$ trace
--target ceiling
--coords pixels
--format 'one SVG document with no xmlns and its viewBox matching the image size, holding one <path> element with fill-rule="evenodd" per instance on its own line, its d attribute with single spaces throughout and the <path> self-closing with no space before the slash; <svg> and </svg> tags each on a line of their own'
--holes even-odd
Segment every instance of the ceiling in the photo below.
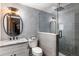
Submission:
<svg viewBox="0 0 79 59">
<path fill-rule="evenodd" d="M 53 6 L 54 7 L 58 6 L 57 5 L 56 3 L 28 3 L 30 4 L 26 3 L 21 3 L 24 5 L 34 8 L 42 10 L 46 9 Z"/>
<path fill-rule="evenodd" d="M 31 7 L 37 9 L 42 10 L 49 13 L 55 13 L 56 15 L 56 11 L 53 9 L 56 9 L 58 5 L 58 3 L 20 3 L 23 5 Z M 60 6 L 64 7 L 70 4 L 71 3 L 61 3 Z"/>
</svg>

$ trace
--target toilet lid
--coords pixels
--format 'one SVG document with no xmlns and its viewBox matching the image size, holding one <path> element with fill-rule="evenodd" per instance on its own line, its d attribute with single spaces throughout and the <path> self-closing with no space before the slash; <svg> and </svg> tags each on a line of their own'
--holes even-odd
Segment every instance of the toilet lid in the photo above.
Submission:
<svg viewBox="0 0 79 59">
<path fill-rule="evenodd" d="M 35 53 L 42 53 L 42 49 L 39 47 L 34 47 L 33 49 L 32 47 L 32 52 Z"/>
</svg>

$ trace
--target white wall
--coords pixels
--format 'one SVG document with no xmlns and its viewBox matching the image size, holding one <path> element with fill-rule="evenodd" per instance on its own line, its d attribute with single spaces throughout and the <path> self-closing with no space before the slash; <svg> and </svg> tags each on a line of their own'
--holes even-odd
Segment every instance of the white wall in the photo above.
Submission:
<svg viewBox="0 0 79 59">
<path fill-rule="evenodd" d="M 48 56 L 56 56 L 56 43 L 57 39 L 56 34 L 52 33 L 40 32 L 38 32 L 39 45 L 42 49 L 45 55 Z"/>
</svg>

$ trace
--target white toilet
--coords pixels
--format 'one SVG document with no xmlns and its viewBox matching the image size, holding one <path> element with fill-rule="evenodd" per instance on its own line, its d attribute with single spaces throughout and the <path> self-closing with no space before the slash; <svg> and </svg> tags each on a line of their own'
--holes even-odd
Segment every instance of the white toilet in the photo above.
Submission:
<svg viewBox="0 0 79 59">
<path fill-rule="evenodd" d="M 39 47 L 37 47 L 38 42 L 37 44 L 38 40 L 38 39 L 35 38 L 37 37 L 31 37 L 33 38 L 29 39 L 29 47 L 30 47 L 32 51 L 32 55 L 35 56 L 42 56 L 43 52 L 42 54 L 42 49 Z"/>
</svg>

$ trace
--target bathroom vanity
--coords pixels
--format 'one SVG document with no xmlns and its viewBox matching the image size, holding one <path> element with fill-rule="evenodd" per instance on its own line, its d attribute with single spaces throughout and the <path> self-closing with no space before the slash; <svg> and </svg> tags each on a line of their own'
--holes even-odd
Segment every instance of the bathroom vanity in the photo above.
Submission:
<svg viewBox="0 0 79 59">
<path fill-rule="evenodd" d="M 21 18 L 17 13 L 18 9 L 13 7 L 8 7 L 8 10 L 12 12 L 8 13 L 6 13 L 3 18 L 3 25 L 2 23 L 5 33 L 11 38 L 9 38 L 6 40 L 1 40 L 0 43 L 0 56 L 28 56 L 29 55 L 29 51 L 27 39 L 23 38 L 19 39 L 18 35 L 19 35 L 22 33 L 23 29 L 23 22 Z"/>
<path fill-rule="evenodd" d="M 29 52 L 28 43 L 26 39 L 21 39 L 19 40 L 7 41 L 0 41 L 0 56 L 28 56 L 29 54 Z"/>
</svg>

